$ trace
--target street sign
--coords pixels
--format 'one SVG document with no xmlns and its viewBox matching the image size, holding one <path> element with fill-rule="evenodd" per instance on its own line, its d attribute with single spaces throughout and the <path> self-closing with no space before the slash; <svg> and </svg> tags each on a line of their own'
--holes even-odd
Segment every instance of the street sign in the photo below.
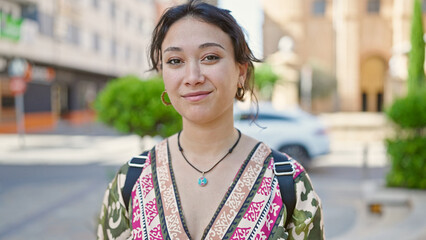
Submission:
<svg viewBox="0 0 426 240">
<path fill-rule="evenodd" d="M 19 58 L 15 58 L 9 63 L 8 72 L 10 77 L 23 77 L 25 73 L 27 70 L 29 64 L 28 63 L 26 60 Z"/>
<path fill-rule="evenodd" d="M 20 77 L 15 77 L 11 78 L 10 84 L 9 86 L 12 93 L 16 96 L 24 93 L 26 89 L 26 85 L 27 85 L 24 79 Z"/>
</svg>

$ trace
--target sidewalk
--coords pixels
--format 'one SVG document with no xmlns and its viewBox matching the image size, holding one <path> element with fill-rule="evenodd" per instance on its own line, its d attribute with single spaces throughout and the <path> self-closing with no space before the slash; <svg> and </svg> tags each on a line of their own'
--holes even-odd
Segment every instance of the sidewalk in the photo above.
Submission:
<svg viewBox="0 0 426 240">
<path fill-rule="evenodd" d="M 332 239 L 337 240 L 352 240 L 361 239 L 366 240 L 389 239 L 420 240 L 426 239 L 426 221 L 424 217 L 426 210 L 426 192 L 419 190 L 402 189 L 394 188 L 386 188 L 383 181 L 372 181 L 362 182 L 362 195 L 359 202 L 358 211 L 358 216 L 354 224 L 348 232 Z M 379 206 L 379 212 L 374 213 L 370 211 L 369 206 Z"/>
<path fill-rule="evenodd" d="M 144 148 L 149 148 L 155 144 L 155 141 L 150 138 L 144 138 L 143 140 L 137 135 L 122 134 L 114 130 L 99 123 L 91 123 L 83 125 L 74 126 L 61 122 L 55 130 L 49 132 L 25 134 L 23 138 L 16 134 L 0 134 L 0 164 L 79 164 L 98 163 L 110 165 L 120 165 L 124 163 L 133 156 L 140 154 L 143 144 Z"/>
</svg>

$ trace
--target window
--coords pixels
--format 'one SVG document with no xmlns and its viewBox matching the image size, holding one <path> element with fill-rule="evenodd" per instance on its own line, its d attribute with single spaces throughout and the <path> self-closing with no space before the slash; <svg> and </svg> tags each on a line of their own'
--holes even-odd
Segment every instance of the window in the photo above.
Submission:
<svg viewBox="0 0 426 240">
<path fill-rule="evenodd" d="M 95 52 L 99 52 L 100 50 L 100 39 L 99 34 L 95 33 L 93 35 L 93 48 Z"/>
<path fill-rule="evenodd" d="M 362 111 L 365 112 L 367 111 L 367 102 L 368 98 L 367 97 L 367 93 L 363 92 L 362 95 Z"/>
<path fill-rule="evenodd" d="M 110 15 L 112 19 L 115 19 L 116 15 L 116 5 L 114 1 L 111 1 L 110 4 Z"/>
<path fill-rule="evenodd" d="M 98 9 L 99 7 L 99 0 L 92 0 L 92 4 L 93 8 L 94 8 Z"/>
<path fill-rule="evenodd" d="M 255 117 L 255 114 L 249 113 L 245 113 L 247 114 L 242 114 L 238 117 L 237 115 L 236 119 L 241 120 L 251 120 L 255 119 L 256 115 Z"/>
<path fill-rule="evenodd" d="M 39 30 L 40 34 L 51 37 L 54 37 L 54 17 L 48 14 L 46 14 L 42 12 L 40 12 L 38 16 L 39 20 L 38 22 L 39 26 Z"/>
<path fill-rule="evenodd" d="M 143 55 L 141 50 L 139 49 L 137 52 L 137 63 L 138 65 L 142 65 L 142 57 Z"/>
<path fill-rule="evenodd" d="M 128 9 L 125 13 L 125 23 L 126 27 L 128 27 L 130 23 L 131 14 L 129 10 Z"/>
<path fill-rule="evenodd" d="M 23 5 L 21 11 L 22 18 L 34 20 L 32 21 L 38 21 L 38 13 L 37 6 L 35 5 Z"/>
<path fill-rule="evenodd" d="M 262 120 L 267 121 L 285 121 L 289 122 L 290 121 L 295 121 L 292 118 L 280 115 L 268 114 L 258 114 L 257 119 L 257 120 L 262 121 Z M 247 121 L 251 121 L 256 118 L 255 114 L 253 113 L 244 113 L 239 116 L 236 116 L 236 119 Z"/>
<path fill-rule="evenodd" d="M 143 25 L 144 23 L 142 18 L 140 19 L 139 20 L 138 25 L 138 29 L 140 33 L 143 33 Z"/>
<path fill-rule="evenodd" d="M 111 57 L 116 58 L 117 54 L 117 45 L 116 40 L 112 40 L 111 43 Z"/>
<path fill-rule="evenodd" d="M 269 121 L 273 120 L 288 121 L 293 121 L 291 120 L 293 119 L 289 118 L 283 116 L 270 114 L 259 114 L 257 119 L 261 121 L 262 120 L 269 120 Z"/>
<path fill-rule="evenodd" d="M 380 0 L 368 0 L 367 7 L 367 12 L 371 14 L 376 14 L 380 12 Z"/>
<path fill-rule="evenodd" d="M 383 110 L 383 93 L 377 93 L 377 112 L 382 112 Z"/>
<path fill-rule="evenodd" d="M 79 28 L 75 25 L 73 24 L 69 24 L 67 28 L 67 31 L 66 38 L 69 43 L 76 45 L 78 45 L 80 40 L 80 32 Z"/>
<path fill-rule="evenodd" d="M 130 56 L 131 52 L 130 46 L 126 46 L 125 53 L 125 60 L 128 61 L 130 60 Z"/>
<path fill-rule="evenodd" d="M 326 5 L 326 1 L 324 0 L 314 0 L 312 7 L 312 14 L 315 16 L 323 16 L 325 15 Z"/>
<path fill-rule="evenodd" d="M 13 108 L 15 105 L 14 97 L 12 96 L 2 95 L 1 104 L 2 107 L 5 108 Z"/>
</svg>

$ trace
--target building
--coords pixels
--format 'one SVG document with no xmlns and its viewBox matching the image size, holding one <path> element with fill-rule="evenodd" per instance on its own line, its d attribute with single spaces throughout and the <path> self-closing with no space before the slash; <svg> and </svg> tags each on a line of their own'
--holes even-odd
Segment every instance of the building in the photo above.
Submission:
<svg viewBox="0 0 426 240">
<path fill-rule="evenodd" d="M 111 79 L 128 74 L 132 74 L 142 77 L 146 76 L 148 68 L 148 60 L 146 51 L 157 16 L 154 0 L 45 0 L 41 1 L 31 0 L 0 0 L 0 132 L 12 132 L 16 130 L 15 98 L 10 86 L 12 79 L 8 72 L 8 68 L 14 59 L 22 59 L 26 61 L 25 67 L 22 78 L 26 80 L 26 89 L 24 97 L 25 124 L 28 131 L 54 127 L 58 119 L 63 118 L 75 123 L 93 119 L 93 114 L 90 110 L 90 106 L 93 102 L 99 90 Z"/>
<path fill-rule="evenodd" d="M 380 111 L 397 96 L 404 94 L 407 75 L 407 57 L 410 47 L 410 37 L 411 17 L 414 0 L 270 0 L 263 1 L 265 14 L 264 35 L 264 54 L 279 65 L 303 74 L 299 74 L 288 77 L 284 76 L 283 84 L 287 86 L 288 96 L 303 96 L 303 89 L 299 90 L 301 84 L 314 73 L 316 68 L 331 79 L 335 78 L 337 82 L 335 91 L 327 95 L 314 99 L 310 107 L 313 112 L 336 111 Z M 426 9 L 426 1 L 423 0 L 423 9 Z M 316 84 L 308 81 L 308 87 Z M 317 87 L 328 83 L 320 82 Z M 295 101 L 287 99 L 288 102 Z M 293 56 L 288 57 L 289 53 Z"/>
</svg>

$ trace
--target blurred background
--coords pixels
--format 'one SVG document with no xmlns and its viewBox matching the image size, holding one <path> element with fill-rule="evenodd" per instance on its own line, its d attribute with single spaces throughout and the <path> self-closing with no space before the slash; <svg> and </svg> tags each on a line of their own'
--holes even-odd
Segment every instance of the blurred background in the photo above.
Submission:
<svg viewBox="0 0 426 240">
<path fill-rule="evenodd" d="M 207 2 L 230 10 L 245 31 L 254 54 L 265 62 L 256 66 L 256 92 L 265 110 L 259 121 L 271 131 L 256 129 L 243 123 L 252 116 L 247 112 L 249 100 L 236 106 L 241 111 L 235 116 L 236 126 L 254 135 L 278 149 L 289 152 L 304 163 L 323 202 L 327 239 L 426 239 L 426 221 L 422 215 L 426 212 L 426 99 L 424 71 L 424 23 L 426 15 L 426 0 L 220 0 Z M 171 6 L 185 1 L 155 0 L 0 0 L 0 239 L 94 239 L 104 190 L 120 165 L 161 139 L 179 130 L 179 116 L 171 109 L 161 105 L 160 96 L 163 89 L 161 79 L 149 69 L 147 51 L 153 29 L 164 10 Z"/>
</svg>

